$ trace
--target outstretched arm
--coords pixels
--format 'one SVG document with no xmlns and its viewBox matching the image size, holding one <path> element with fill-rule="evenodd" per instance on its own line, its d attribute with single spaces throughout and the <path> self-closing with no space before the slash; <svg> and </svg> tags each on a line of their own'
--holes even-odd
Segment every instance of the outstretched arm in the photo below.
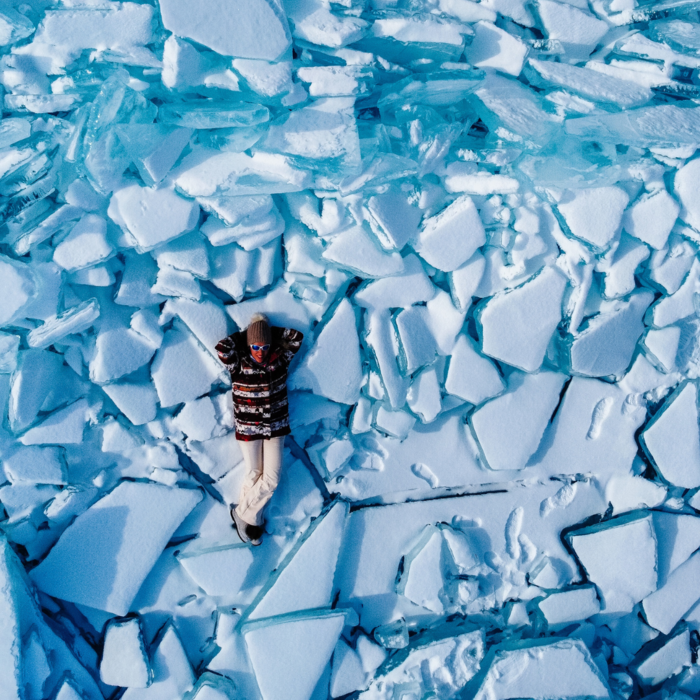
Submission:
<svg viewBox="0 0 700 700">
<path fill-rule="evenodd" d="M 231 335 L 220 341 L 215 347 L 216 350 L 220 359 L 230 373 L 236 372 L 239 366 L 240 359 L 233 335 Z"/>
</svg>

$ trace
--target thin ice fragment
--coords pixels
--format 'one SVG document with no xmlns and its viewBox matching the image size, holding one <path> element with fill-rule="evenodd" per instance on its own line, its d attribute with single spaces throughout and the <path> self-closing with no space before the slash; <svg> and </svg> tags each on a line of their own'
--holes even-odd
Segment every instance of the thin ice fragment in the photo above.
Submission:
<svg viewBox="0 0 700 700">
<path fill-rule="evenodd" d="M 41 326 L 31 331 L 28 337 L 28 345 L 33 348 L 44 348 L 60 340 L 69 334 L 80 333 L 91 327 L 100 314 L 100 308 L 96 299 L 90 299 L 65 311 L 61 314 L 45 320 Z"/>
</svg>

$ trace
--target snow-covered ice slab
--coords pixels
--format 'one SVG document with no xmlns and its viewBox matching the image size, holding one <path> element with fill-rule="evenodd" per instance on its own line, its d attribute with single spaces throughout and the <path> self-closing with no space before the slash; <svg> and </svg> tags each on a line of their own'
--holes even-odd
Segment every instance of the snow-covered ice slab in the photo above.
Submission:
<svg viewBox="0 0 700 700">
<path fill-rule="evenodd" d="M 635 107 L 647 103 L 652 97 L 651 88 L 585 68 L 557 62 L 533 59 L 528 59 L 526 67 L 526 73 L 532 85 L 554 85 L 563 87 L 585 98 L 597 102 L 617 104 L 621 107 Z"/>
<path fill-rule="evenodd" d="M 152 657 L 153 680 L 147 688 L 129 687 L 122 697 L 132 700 L 141 700 L 158 699 L 168 697 L 182 697 L 185 692 L 191 689 L 195 681 L 195 677 L 190 663 L 176 629 L 173 624 L 167 622 L 159 632 L 153 644 L 155 649 Z"/>
<path fill-rule="evenodd" d="M 359 397 L 362 378 L 361 359 L 355 314 L 351 304 L 346 300 L 342 300 L 317 337 L 314 345 L 299 366 L 290 383 L 291 388 L 306 389 L 337 402 L 351 405 L 356 403 Z"/>
<path fill-rule="evenodd" d="M 495 296 L 478 311 L 477 319 L 482 331 L 482 351 L 487 355 L 529 372 L 537 371 L 541 366 L 550 339 L 562 316 L 562 299 L 567 283 L 565 278 L 554 268 L 546 268 L 536 277 L 522 286 Z"/>
<path fill-rule="evenodd" d="M 406 554 L 403 560 L 403 569 L 401 577 L 396 586 L 396 592 L 414 603 L 437 613 L 444 613 L 444 605 L 441 596 L 443 592 L 443 539 L 440 530 L 433 526 L 427 526 L 423 531 L 414 547 Z"/>
<path fill-rule="evenodd" d="M 166 407 L 193 400 L 202 395 L 207 393 L 214 382 L 221 377 L 222 370 L 216 363 L 211 354 L 206 352 L 198 342 L 194 335 L 186 329 L 174 326 L 172 330 L 165 334 L 162 345 L 157 352 L 151 368 L 151 373 L 161 406 Z M 188 367 L 187 373 L 182 371 L 182 367 Z"/>
<path fill-rule="evenodd" d="M 109 216 L 131 237 L 140 251 L 148 251 L 191 230 L 196 225 L 199 214 L 199 208 L 196 202 L 192 202 L 180 197 L 170 188 L 153 189 L 131 185 L 116 192 L 110 201 Z"/>
<path fill-rule="evenodd" d="M 693 381 L 678 388 L 667 400 L 662 408 L 647 425 L 641 437 L 643 446 L 663 476 L 669 483 L 687 488 L 693 488 L 700 485 L 700 427 L 698 422 L 697 387 Z M 684 436 L 682 440 L 676 439 L 680 433 Z"/>
<path fill-rule="evenodd" d="M 296 192 L 301 191 L 312 183 L 309 173 L 293 166 L 288 157 L 281 155 L 258 152 L 251 156 L 241 153 L 220 152 L 216 150 L 202 147 L 191 152 L 173 172 L 176 188 L 191 197 L 210 197 L 214 195 L 235 196 Z"/>
<path fill-rule="evenodd" d="M 245 588 L 245 581 L 254 558 L 250 548 L 240 544 L 223 545 L 207 548 L 197 548 L 192 551 L 187 550 L 178 555 L 178 560 L 188 574 L 209 596 L 235 596 L 237 592 Z"/>
<path fill-rule="evenodd" d="M 302 699 L 310 697 L 324 669 L 334 650 L 336 643 L 346 621 L 346 612 L 342 610 L 332 610 L 325 608 L 264 619 L 248 623 L 243 629 L 247 649 L 258 683 L 263 700 Z"/>
<path fill-rule="evenodd" d="M 607 683 L 587 648 L 581 640 L 571 640 L 526 642 L 511 646 L 505 644 L 503 649 L 492 650 L 483 663 L 486 672 L 476 677 L 480 680 L 475 698 L 482 699 L 506 700 L 525 697 L 544 700 L 548 698 L 610 698 L 611 693 Z"/>
<path fill-rule="evenodd" d="M 635 674 L 643 686 L 650 687 L 657 686 L 668 678 L 681 672 L 683 668 L 691 665 L 690 631 L 684 624 L 668 639 L 660 638 L 649 643 L 638 655 L 633 666 Z"/>
<path fill-rule="evenodd" d="M 553 531 L 578 522 L 599 509 L 602 501 L 594 486 L 581 484 L 567 493 L 560 493 L 560 486 L 550 484 L 506 492 L 447 498 L 359 509 L 349 514 L 336 581 L 343 601 L 359 600 L 365 607 L 365 612 L 373 619 L 389 614 L 396 602 L 395 583 L 401 558 L 408 553 L 426 525 L 447 522 L 462 530 L 475 544 L 482 557 L 489 552 L 503 560 L 518 559 L 522 550 L 518 541 L 525 535 L 529 543 L 527 557 L 545 554 L 561 561 L 569 581 L 577 580 L 570 557 Z M 378 531 L 384 533 L 380 539 L 372 534 Z"/>
<path fill-rule="evenodd" d="M 603 142 L 631 145 L 672 148 L 695 142 L 700 134 L 700 120 L 695 113 L 685 114 L 683 109 L 675 105 L 659 105 L 630 110 L 623 114 L 612 114 L 581 117 L 568 120 L 565 128 L 568 134 L 579 137 L 599 139 Z"/>
<path fill-rule="evenodd" d="M 65 691 L 58 689 L 67 696 L 71 690 L 75 692 L 75 696 L 95 700 L 101 700 L 103 695 L 95 679 L 76 656 L 64 639 L 55 632 L 40 609 L 33 586 L 27 577 L 21 563 L 6 538 L 2 537 L 0 541 L 0 579 L 2 594 L 0 600 L 5 632 L 3 636 L 1 669 L 4 693 L 13 700 L 22 700 L 26 699 L 25 680 L 29 681 L 31 694 L 41 698 L 42 692 L 50 693 L 64 685 L 63 678 L 68 675 L 71 680 L 71 687 Z M 32 648 L 31 653 L 36 661 L 35 669 L 44 668 L 38 673 L 23 673 L 23 663 L 29 662 L 27 645 L 20 647 L 20 639 L 26 639 Z"/>
<path fill-rule="evenodd" d="M 3 466 L 6 477 L 13 483 L 23 482 L 47 484 L 67 484 L 65 459 L 59 447 L 52 446 L 48 447 L 30 446 L 5 455 Z"/>
<path fill-rule="evenodd" d="M 690 558 L 700 545 L 700 519 L 695 515 L 665 511 L 655 510 L 653 516 L 656 537 L 659 544 L 659 585 L 663 586 L 667 581 L 668 577 Z"/>
<path fill-rule="evenodd" d="M 588 244 L 598 249 L 605 249 L 608 245 L 619 228 L 623 213 L 629 201 L 629 197 L 624 190 L 614 187 L 583 189 L 568 194 L 558 203 L 557 207 L 571 233 Z"/>
<path fill-rule="evenodd" d="M 234 8 L 219 0 L 206 0 L 197 8 L 182 0 L 165 0 L 161 9 L 164 26 L 179 36 L 189 38 L 223 55 L 273 61 L 279 58 L 291 43 L 285 14 L 274 0 L 254 0 L 248 3 L 239 2 Z"/>
<path fill-rule="evenodd" d="M 152 40 L 152 27 L 153 9 L 148 6 L 141 6 L 135 3 L 126 3 L 121 6 L 106 6 L 106 10 L 89 12 L 77 10 L 70 11 L 48 11 L 45 16 L 38 30 L 37 39 L 45 44 L 75 49 L 104 47 L 115 48 L 149 44 Z"/>
<path fill-rule="evenodd" d="M 642 319 L 647 309 L 653 300 L 653 295 L 649 292 L 634 293 L 627 301 L 617 302 L 613 308 L 594 317 L 581 328 L 579 334 L 573 340 L 570 347 L 570 366 L 572 373 L 588 376 L 621 376 L 627 371 L 633 356 L 637 342 L 644 329 Z"/>
<path fill-rule="evenodd" d="M 178 525 L 202 498 L 198 490 L 174 488 L 152 483 L 123 482 L 87 510 L 67 529 L 49 555 L 32 573 L 32 579 L 42 591 L 61 599 L 121 615 L 126 615 L 141 585 Z"/>
<path fill-rule="evenodd" d="M 437 698 L 449 698 L 466 686 L 478 670 L 483 659 L 485 646 L 483 630 L 462 629 L 457 625 L 448 625 L 431 633 L 426 635 L 392 657 L 389 663 L 381 669 L 368 689 L 359 696 L 362 700 L 388 700 L 405 687 L 411 688 L 417 692 L 430 692 L 437 688 Z"/>
<path fill-rule="evenodd" d="M 567 539 L 589 578 L 598 588 L 602 595 L 601 609 L 608 617 L 631 612 L 635 605 L 657 589 L 658 568 L 657 542 L 651 514 L 642 512 L 621 516 L 604 523 L 568 533 Z"/>
<path fill-rule="evenodd" d="M 266 583 L 247 611 L 245 619 L 252 620 L 276 616 L 308 609 L 324 607 L 331 603 L 333 584 L 348 508 L 344 502 L 336 502 L 316 519 Z"/>
<path fill-rule="evenodd" d="M 486 403 L 471 415 L 470 424 L 486 464 L 493 470 L 516 470 L 523 469 L 540 444 L 543 434 L 559 401 L 561 389 L 567 379 L 566 375 L 548 372 L 531 375 L 515 372 L 510 375 L 506 392 L 500 396 Z"/>
<path fill-rule="evenodd" d="M 135 384 L 125 382 L 112 384 L 104 386 L 104 391 L 131 422 L 135 425 L 141 425 L 149 422 L 156 417 L 158 399 L 156 390 L 151 383 Z"/>
<path fill-rule="evenodd" d="M 496 366 L 477 352 L 474 341 L 463 333 L 458 337 L 451 356 L 449 368 L 445 383 L 445 389 L 451 394 L 457 396 L 474 405 L 478 405 L 502 392 L 504 388 L 504 384 Z"/>
<path fill-rule="evenodd" d="M 651 626 L 665 634 L 669 633 L 680 620 L 698 600 L 694 586 L 700 567 L 700 556 L 694 554 L 670 574 L 665 584 L 646 598 L 642 604 L 646 620 Z"/>
<path fill-rule="evenodd" d="M 418 258 L 414 254 L 410 254 L 405 257 L 403 270 L 398 274 L 367 283 L 358 289 L 354 297 L 355 303 L 362 307 L 377 309 L 400 307 L 406 308 L 418 303 L 430 301 L 435 295 L 436 291 Z"/>
<path fill-rule="evenodd" d="M 26 432 L 21 439 L 22 445 L 69 444 L 80 444 L 83 440 L 85 424 L 87 420 L 88 404 L 85 399 L 80 399 L 69 406 L 53 413 L 43 421 Z"/>
<path fill-rule="evenodd" d="M 152 682 L 150 663 L 146 649 L 140 624 L 138 618 L 126 618 L 122 620 L 115 618 L 109 622 L 106 628 L 104 645 L 100 667 L 100 677 L 103 683 L 114 686 L 144 688 L 149 686 Z"/>
<path fill-rule="evenodd" d="M 581 586 L 558 592 L 552 593 L 538 603 L 538 608 L 546 619 L 548 627 L 554 629 L 575 622 L 587 619 L 600 611 L 600 604 L 594 586 Z"/>
<path fill-rule="evenodd" d="M 452 271 L 464 264 L 485 241 L 485 235 L 482 223 L 472 199 L 468 196 L 463 196 L 455 201 L 438 215 L 426 221 L 417 238 L 416 251 L 431 265 L 445 271 Z"/>
</svg>

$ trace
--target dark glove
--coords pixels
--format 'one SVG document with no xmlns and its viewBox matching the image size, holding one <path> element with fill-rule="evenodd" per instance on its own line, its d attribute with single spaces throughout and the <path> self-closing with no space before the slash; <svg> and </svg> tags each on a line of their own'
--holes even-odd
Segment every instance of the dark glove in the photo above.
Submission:
<svg viewBox="0 0 700 700">
<path fill-rule="evenodd" d="M 238 361 L 237 353 L 235 348 L 235 344 L 232 338 L 230 336 L 220 341 L 215 347 L 216 350 L 221 361 L 230 369 L 236 365 Z"/>
<path fill-rule="evenodd" d="M 225 356 L 229 354 L 234 349 L 234 345 L 233 340 L 229 337 L 227 337 L 220 341 L 219 341 L 215 347 L 220 357 L 223 355 Z"/>
</svg>

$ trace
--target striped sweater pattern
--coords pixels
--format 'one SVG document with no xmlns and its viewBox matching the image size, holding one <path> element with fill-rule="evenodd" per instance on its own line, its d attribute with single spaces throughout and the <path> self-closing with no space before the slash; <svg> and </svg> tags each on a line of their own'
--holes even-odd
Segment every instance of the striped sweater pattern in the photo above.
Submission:
<svg viewBox="0 0 700 700">
<path fill-rule="evenodd" d="M 271 347 L 265 362 L 261 364 L 255 362 L 250 354 L 245 330 L 234 333 L 220 341 L 216 346 L 217 353 L 231 375 L 236 439 L 246 441 L 280 437 L 290 433 L 287 388 L 287 371 L 292 359 L 301 346 L 303 334 L 296 330 L 287 328 L 271 327 Z"/>
</svg>

